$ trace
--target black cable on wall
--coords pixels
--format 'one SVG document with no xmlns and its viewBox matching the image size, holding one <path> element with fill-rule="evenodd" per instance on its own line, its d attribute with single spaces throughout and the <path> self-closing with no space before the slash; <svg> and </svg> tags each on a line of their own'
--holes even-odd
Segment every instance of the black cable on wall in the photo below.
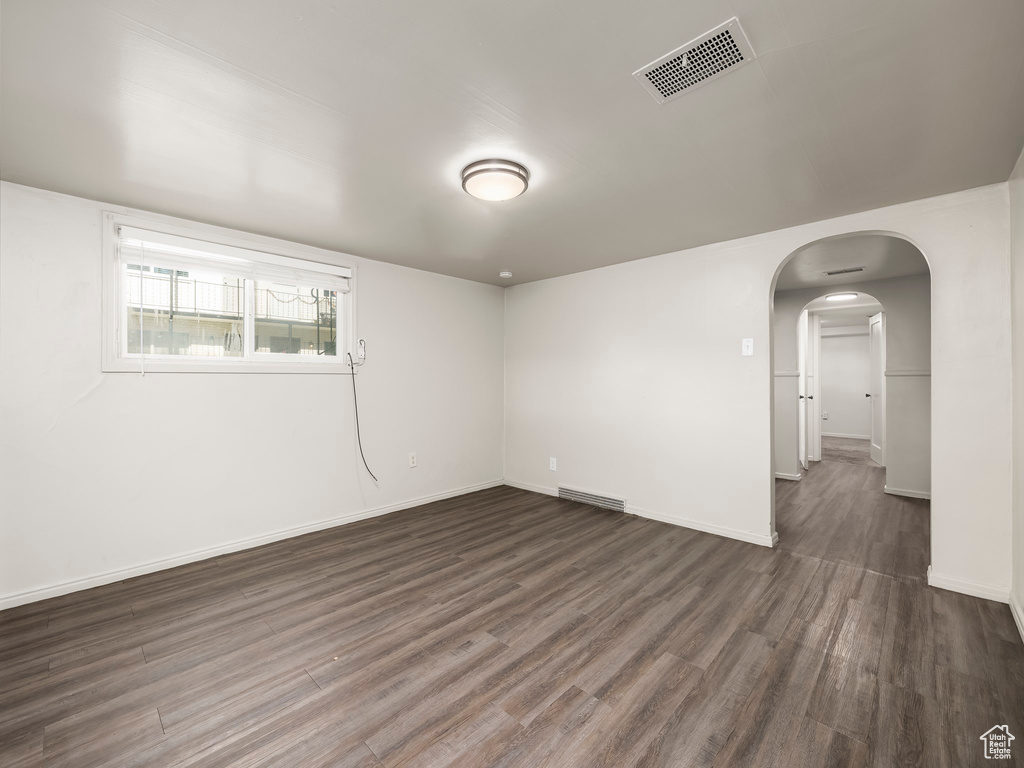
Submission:
<svg viewBox="0 0 1024 768">
<path fill-rule="evenodd" d="M 379 482 L 374 473 L 370 470 L 365 457 L 361 441 L 356 384 L 356 374 L 354 368 L 354 363 L 350 351 L 347 355 L 351 373 L 355 419 L 355 423 L 357 431 L 357 441 L 361 458 L 366 469 L 375 482 Z"/>
</svg>

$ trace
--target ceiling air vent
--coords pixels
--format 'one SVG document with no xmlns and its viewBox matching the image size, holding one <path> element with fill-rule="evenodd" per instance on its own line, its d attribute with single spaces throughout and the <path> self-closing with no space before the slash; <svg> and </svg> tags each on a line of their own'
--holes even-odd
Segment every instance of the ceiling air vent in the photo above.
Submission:
<svg viewBox="0 0 1024 768">
<path fill-rule="evenodd" d="M 848 274 L 853 273 L 865 271 L 863 266 L 859 266 L 857 267 L 853 267 L 845 268 L 829 271 L 823 272 L 827 276 L 831 276 Z"/>
<path fill-rule="evenodd" d="M 738 19 L 734 18 L 665 55 L 632 74 L 659 103 L 664 103 L 709 82 L 754 59 L 755 55 Z"/>
</svg>

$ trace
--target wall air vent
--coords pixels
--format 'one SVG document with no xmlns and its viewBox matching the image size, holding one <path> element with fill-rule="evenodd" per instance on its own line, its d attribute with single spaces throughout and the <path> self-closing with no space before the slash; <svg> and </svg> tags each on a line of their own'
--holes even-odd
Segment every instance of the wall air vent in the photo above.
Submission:
<svg viewBox="0 0 1024 768">
<path fill-rule="evenodd" d="M 622 499 L 598 495 L 590 492 L 558 486 L 558 496 L 561 498 L 582 503 L 588 505 L 625 513 L 625 499 Z"/>
<path fill-rule="evenodd" d="M 736 17 L 676 49 L 633 73 L 635 77 L 659 103 L 664 103 L 709 82 L 754 59 L 755 54 Z"/>
<path fill-rule="evenodd" d="M 831 276 L 848 274 L 853 273 L 860 272 L 864 271 L 864 267 L 859 266 L 857 267 L 851 267 L 828 271 L 823 272 L 827 276 Z"/>
</svg>

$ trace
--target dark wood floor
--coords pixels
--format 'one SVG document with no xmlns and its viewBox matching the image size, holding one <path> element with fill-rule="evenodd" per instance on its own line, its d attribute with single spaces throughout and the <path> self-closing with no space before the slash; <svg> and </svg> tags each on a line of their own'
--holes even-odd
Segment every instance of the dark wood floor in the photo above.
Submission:
<svg viewBox="0 0 1024 768">
<path fill-rule="evenodd" d="M 0 613 L 0 765 L 6 766 L 671 766 L 964 766 L 985 764 L 979 736 L 992 725 L 1006 723 L 1024 746 L 1024 650 L 1006 606 L 928 588 L 923 579 L 928 558 L 928 504 L 884 495 L 880 468 L 822 462 L 800 483 L 780 482 L 777 520 L 782 543 L 773 550 L 503 487 Z"/>
<path fill-rule="evenodd" d="M 831 437 L 827 436 L 821 436 L 821 460 L 827 462 L 837 462 L 855 464 L 874 467 L 880 466 L 870 458 L 870 441 L 866 439 Z"/>
</svg>

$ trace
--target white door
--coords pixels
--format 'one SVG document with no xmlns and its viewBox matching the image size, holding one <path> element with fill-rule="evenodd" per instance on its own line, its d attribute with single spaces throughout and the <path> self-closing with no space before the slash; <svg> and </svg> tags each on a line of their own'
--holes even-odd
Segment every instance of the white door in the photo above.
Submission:
<svg viewBox="0 0 1024 768">
<path fill-rule="evenodd" d="M 885 355 L 885 317 L 883 312 L 869 317 L 870 369 L 869 392 L 865 395 L 871 399 L 871 432 L 870 451 L 871 459 L 880 465 L 885 466 Z"/>
<path fill-rule="evenodd" d="M 798 320 L 797 333 L 797 351 L 799 376 L 798 381 L 798 458 L 800 465 L 804 470 L 808 470 L 808 442 L 807 438 L 808 408 L 807 350 L 808 334 L 808 314 L 806 310 L 801 313 Z"/>
<path fill-rule="evenodd" d="M 807 435 L 808 457 L 809 461 L 821 461 L 821 437 L 820 356 L 821 316 L 817 313 L 812 313 L 809 317 L 807 347 L 807 382 L 806 386 L 807 404 Z"/>
</svg>

